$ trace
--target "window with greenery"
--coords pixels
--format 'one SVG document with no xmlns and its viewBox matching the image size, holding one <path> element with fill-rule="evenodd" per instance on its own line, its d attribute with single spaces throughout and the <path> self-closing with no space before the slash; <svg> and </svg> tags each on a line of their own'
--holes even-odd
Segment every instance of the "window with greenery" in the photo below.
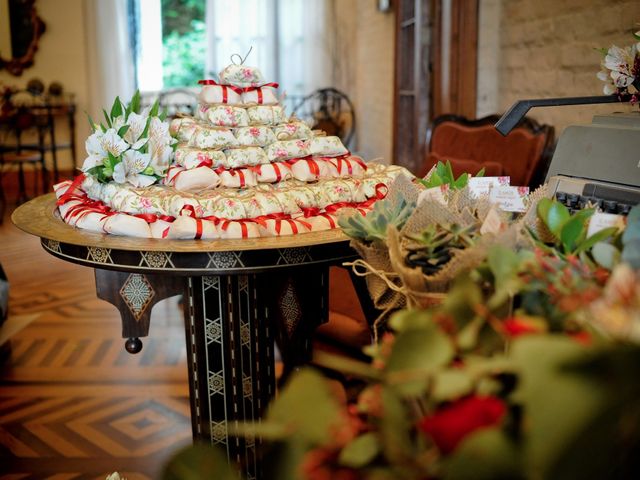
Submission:
<svg viewBox="0 0 640 480">
<path fill-rule="evenodd" d="M 162 10 L 163 77 L 163 84 L 165 88 L 195 86 L 199 80 L 205 77 L 204 69 L 206 52 L 205 15 L 205 0 L 162 0 L 161 6 Z"/>
</svg>

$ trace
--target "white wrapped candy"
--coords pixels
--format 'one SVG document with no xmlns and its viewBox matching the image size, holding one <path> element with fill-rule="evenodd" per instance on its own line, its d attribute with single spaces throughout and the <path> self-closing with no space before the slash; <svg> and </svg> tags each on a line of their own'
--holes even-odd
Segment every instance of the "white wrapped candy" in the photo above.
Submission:
<svg viewBox="0 0 640 480">
<path fill-rule="evenodd" d="M 224 220 L 219 226 L 220 238 L 227 239 L 250 238 L 260 237 L 260 231 L 257 224 L 251 221 L 236 221 Z"/>
<path fill-rule="evenodd" d="M 223 151 L 217 150 L 205 150 L 181 145 L 176 149 L 175 156 L 175 163 L 187 169 L 191 169 L 208 164 L 215 168 L 219 166 L 226 166 L 226 156 Z"/>
<path fill-rule="evenodd" d="M 226 160 L 226 168 L 234 168 L 264 164 L 269 163 L 269 160 L 263 149 L 259 147 L 247 147 L 243 148 L 225 150 Z"/>
<path fill-rule="evenodd" d="M 199 125 L 196 130 L 195 133 L 191 138 L 188 144 L 189 146 L 204 149 L 216 149 L 220 150 L 237 146 L 238 142 L 231 129 L 223 127 L 212 127 Z"/>
<path fill-rule="evenodd" d="M 334 157 L 349 154 L 348 150 L 344 146 L 339 138 L 335 136 L 327 136 L 323 137 L 315 137 L 310 140 L 309 149 L 311 154 L 317 156 L 323 156 Z"/>
<path fill-rule="evenodd" d="M 286 140 L 284 141 L 277 141 L 267 146 L 265 149 L 266 154 L 270 161 L 282 161 L 297 158 L 305 157 L 310 154 L 309 147 L 309 142 L 305 140 Z"/>
<path fill-rule="evenodd" d="M 337 219 L 334 215 L 326 213 L 319 213 L 316 215 L 311 215 L 313 216 L 298 218 L 303 220 L 307 223 L 311 225 L 311 231 L 320 231 L 332 229 L 337 228 Z"/>
<path fill-rule="evenodd" d="M 216 227 L 215 222 L 192 217 L 188 215 L 179 215 L 170 226 L 166 238 L 173 239 L 214 239 L 220 236 Z"/>
<path fill-rule="evenodd" d="M 115 235 L 131 236 L 141 238 L 151 238 L 151 231 L 146 221 L 140 218 L 131 215 L 118 213 L 109 216 L 105 219 L 103 228 L 105 232 Z"/>
<path fill-rule="evenodd" d="M 197 127 L 197 122 L 193 118 L 189 117 L 179 117 L 172 120 L 170 124 L 170 133 L 175 137 L 181 142 L 188 142 L 194 134 Z"/>
<path fill-rule="evenodd" d="M 225 170 L 220 170 L 219 175 L 222 186 L 228 188 L 243 188 L 256 186 L 258 182 L 256 177 L 256 173 L 252 170 L 247 168 L 237 168 L 239 169 Z"/>
<path fill-rule="evenodd" d="M 199 101 L 204 104 L 224 104 L 233 105 L 242 103 L 242 91 L 239 89 L 228 85 L 204 84 L 198 96 Z"/>
<path fill-rule="evenodd" d="M 221 182 L 220 176 L 210 168 L 204 166 L 188 170 L 178 167 L 173 167 L 169 169 L 165 182 L 170 185 L 173 185 L 176 190 L 183 191 L 196 191 L 210 189 L 217 187 Z"/>
<path fill-rule="evenodd" d="M 287 118 L 283 108 L 277 104 L 273 106 L 257 106 L 247 107 L 247 112 L 250 125 L 278 125 L 287 122 Z"/>
<path fill-rule="evenodd" d="M 337 176 L 343 177 L 350 176 L 362 176 L 366 170 L 366 165 L 361 158 L 354 156 L 346 156 L 344 157 L 337 157 L 329 159 L 328 162 L 336 168 Z"/>
<path fill-rule="evenodd" d="M 330 178 L 337 177 L 338 173 L 336 167 L 328 161 L 319 159 L 300 159 L 291 164 L 291 170 L 293 177 L 297 180 L 307 182 L 311 182 L 323 178 Z"/>
<path fill-rule="evenodd" d="M 300 121 L 295 122 L 287 123 L 275 126 L 274 129 L 274 133 L 277 140 L 309 139 L 314 135 L 308 125 Z"/>
<path fill-rule="evenodd" d="M 287 163 L 281 162 L 277 162 L 256 166 L 254 169 L 257 175 L 257 181 L 261 183 L 275 183 L 292 178 L 291 168 Z"/>
<path fill-rule="evenodd" d="M 242 93 L 242 102 L 245 104 L 272 105 L 278 105 L 277 91 L 275 87 L 269 86 L 263 86 L 261 87 L 253 88 Z"/>
<path fill-rule="evenodd" d="M 263 147 L 276 141 L 276 139 L 272 129 L 266 126 L 252 126 L 248 127 L 243 127 L 236 129 L 235 133 L 238 145 L 241 146 L 246 146 Z"/>
<path fill-rule="evenodd" d="M 173 223 L 162 220 L 157 220 L 149 225 L 151 232 L 152 238 L 162 239 L 167 237 L 169 229 Z"/>
<path fill-rule="evenodd" d="M 258 68 L 242 65 L 230 64 L 219 73 L 220 83 L 242 87 L 258 86 L 267 82 L 261 72 Z"/>
<path fill-rule="evenodd" d="M 201 104 L 197 110 L 197 117 L 215 126 L 240 127 L 249 125 L 249 117 L 246 109 L 233 106 L 213 106 Z"/>
<path fill-rule="evenodd" d="M 82 229 L 98 233 L 104 233 L 104 223 L 107 217 L 102 213 L 92 212 L 87 212 L 89 213 L 84 213 L 79 216 L 76 221 L 75 226 Z"/>
<path fill-rule="evenodd" d="M 284 218 L 280 219 L 266 219 L 260 227 L 260 231 L 263 236 L 279 236 L 296 234 L 301 233 L 305 233 L 311 231 L 311 225 L 305 221 L 307 219 L 300 219 L 300 221 L 288 218 Z"/>
</svg>

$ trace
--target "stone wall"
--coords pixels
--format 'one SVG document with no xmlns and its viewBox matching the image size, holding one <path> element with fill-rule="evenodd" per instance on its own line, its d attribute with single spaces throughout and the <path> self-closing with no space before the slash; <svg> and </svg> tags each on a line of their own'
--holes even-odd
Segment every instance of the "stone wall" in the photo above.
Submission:
<svg viewBox="0 0 640 480">
<path fill-rule="evenodd" d="M 395 34 L 395 14 L 378 12 L 375 1 L 361 0 L 333 0 L 337 29 L 335 61 L 340 63 L 335 74 L 337 87 L 346 92 L 355 106 L 357 130 L 354 150 L 366 159 L 382 158 L 385 163 L 392 163 L 393 129 Z"/>
<path fill-rule="evenodd" d="M 515 100 L 533 98 L 596 95 L 601 94 L 603 83 L 596 78 L 602 56 L 595 49 L 612 45 L 627 46 L 635 41 L 630 33 L 640 29 L 640 0 L 480 0 L 478 111 L 479 115 L 488 114 L 492 108 L 503 113 Z M 594 114 L 625 110 L 631 107 L 605 105 L 540 108 L 531 111 L 530 116 L 542 122 L 554 125 L 558 135 L 568 124 L 589 123 Z"/>
</svg>

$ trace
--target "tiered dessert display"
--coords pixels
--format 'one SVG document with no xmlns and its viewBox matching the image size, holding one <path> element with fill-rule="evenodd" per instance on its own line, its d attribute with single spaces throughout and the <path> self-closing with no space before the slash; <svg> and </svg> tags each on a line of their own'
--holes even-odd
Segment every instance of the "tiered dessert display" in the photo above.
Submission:
<svg viewBox="0 0 640 480">
<path fill-rule="evenodd" d="M 110 114 L 105 113 L 106 124 L 93 124 L 95 130 L 86 143 L 88 156 L 83 167 L 83 173 L 72 182 L 64 182 L 55 186 L 61 216 L 68 224 L 91 231 L 148 238 L 191 239 L 246 238 L 295 234 L 337 228 L 336 214 L 345 208 L 368 211 L 375 201 L 384 197 L 389 183 L 404 170 L 400 167 L 368 164 L 348 151 L 338 137 L 311 130 L 308 125 L 296 118 L 287 116 L 276 95 L 278 84 L 266 82 L 258 68 L 231 64 L 220 73 L 220 81 L 203 80 L 196 117 L 177 117 L 169 124 L 159 112 L 157 105 L 141 113 L 137 94 L 126 108 L 117 98 Z"/>
</svg>

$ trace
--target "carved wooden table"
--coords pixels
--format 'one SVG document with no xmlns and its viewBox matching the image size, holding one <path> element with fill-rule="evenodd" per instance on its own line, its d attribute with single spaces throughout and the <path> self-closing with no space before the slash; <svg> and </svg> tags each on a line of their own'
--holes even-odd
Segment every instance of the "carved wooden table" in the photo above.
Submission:
<svg viewBox="0 0 640 480">
<path fill-rule="evenodd" d="M 44 249 L 58 258 L 94 268 L 98 297 L 115 305 L 121 313 L 123 338 L 127 338 L 126 349 L 135 354 L 143 347 L 140 338 L 148 334 L 152 306 L 162 299 L 183 293 L 193 435 L 195 440 L 205 440 L 226 449 L 228 458 L 243 465 L 247 479 L 261 476 L 255 445 L 260 441 L 227 436 L 228 425 L 245 420 L 258 420 L 275 391 L 275 379 L 273 347 L 275 340 L 282 355 L 285 373 L 310 360 L 312 335 L 317 326 L 328 320 L 328 267 L 353 259 L 356 255 L 340 230 L 331 230 L 284 237 L 204 241 L 140 239 L 87 232 L 68 226 L 57 216 L 54 193 L 37 198 L 19 207 L 12 215 L 13 222 L 21 229 L 40 238 Z"/>
</svg>

